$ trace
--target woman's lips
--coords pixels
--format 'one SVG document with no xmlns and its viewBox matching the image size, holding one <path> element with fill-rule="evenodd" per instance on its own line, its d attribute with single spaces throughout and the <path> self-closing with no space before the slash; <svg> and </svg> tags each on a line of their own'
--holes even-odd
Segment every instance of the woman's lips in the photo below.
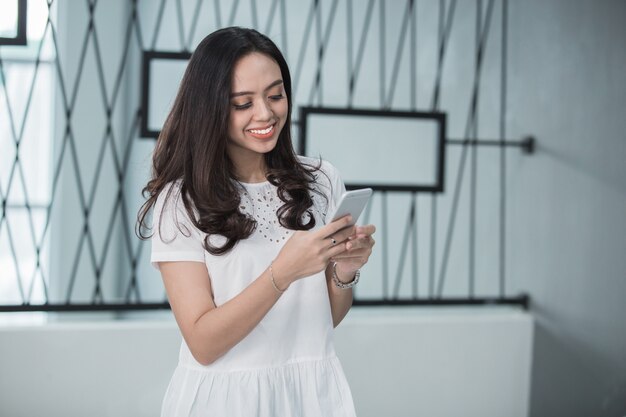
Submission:
<svg viewBox="0 0 626 417">
<path fill-rule="evenodd" d="M 248 129 L 247 132 L 252 136 L 256 138 L 262 139 L 266 139 L 272 137 L 274 133 L 275 128 L 275 124 L 273 124 L 265 128 L 259 129 Z"/>
</svg>

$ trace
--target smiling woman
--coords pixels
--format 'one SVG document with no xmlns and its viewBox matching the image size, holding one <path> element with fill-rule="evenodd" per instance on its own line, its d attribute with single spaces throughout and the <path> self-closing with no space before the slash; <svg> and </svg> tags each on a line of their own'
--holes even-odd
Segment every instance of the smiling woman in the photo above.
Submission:
<svg viewBox="0 0 626 417">
<path fill-rule="evenodd" d="M 236 167 L 246 168 L 251 172 L 236 172 L 237 176 L 243 181 L 249 183 L 265 181 L 264 175 L 260 178 L 250 177 L 264 172 L 246 162 L 247 159 L 258 159 L 257 154 L 265 154 L 275 147 L 288 115 L 289 107 L 285 93 L 280 68 L 274 60 L 266 55 L 255 52 L 240 59 L 235 66 L 232 87 L 231 101 L 234 110 L 230 112 L 229 125 L 229 135 L 228 152 Z"/>
<path fill-rule="evenodd" d="M 352 227 L 348 216 L 334 221 L 330 218 L 345 188 L 337 170 L 329 163 L 295 155 L 291 140 L 291 80 L 284 57 L 270 39 L 254 30 L 229 27 L 212 33 L 201 42 L 191 58 L 172 109 L 159 136 L 153 158 L 153 176 L 143 191 L 150 197 L 139 212 L 138 232 L 144 238 L 152 237 L 152 264 L 160 270 L 171 307 L 183 337 L 179 361 L 163 401 L 162 416 L 355 416 L 352 395 L 334 348 L 333 333 L 352 305 L 352 289 L 360 268 L 367 262 L 372 251 L 374 226 Z M 145 232 L 145 218 L 153 210 L 152 236 Z"/>
</svg>

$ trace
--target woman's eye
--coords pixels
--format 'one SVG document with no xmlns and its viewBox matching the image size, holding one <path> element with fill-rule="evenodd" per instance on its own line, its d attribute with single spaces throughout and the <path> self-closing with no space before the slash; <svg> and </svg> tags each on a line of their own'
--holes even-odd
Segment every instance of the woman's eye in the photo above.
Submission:
<svg viewBox="0 0 626 417">
<path fill-rule="evenodd" d="M 281 94 L 277 95 L 275 95 L 268 97 L 272 100 L 280 100 L 284 98 L 285 97 Z"/>
<path fill-rule="evenodd" d="M 233 107 L 237 110 L 244 110 L 250 107 L 251 107 L 251 103 L 244 103 L 246 104 L 236 105 L 238 104 L 233 104 Z"/>
</svg>

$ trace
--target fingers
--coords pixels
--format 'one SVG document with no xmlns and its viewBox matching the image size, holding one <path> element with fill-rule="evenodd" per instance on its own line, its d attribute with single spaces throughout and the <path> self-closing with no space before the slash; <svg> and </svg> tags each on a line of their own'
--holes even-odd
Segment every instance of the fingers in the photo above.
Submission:
<svg viewBox="0 0 626 417">
<path fill-rule="evenodd" d="M 354 235 L 355 233 L 356 228 L 353 226 L 342 229 L 328 237 L 334 239 L 338 243 L 347 241 L 349 237 Z"/>
<path fill-rule="evenodd" d="M 376 231 L 375 225 L 355 226 L 349 227 L 351 220 L 349 215 L 328 224 L 320 229 L 316 232 L 329 246 L 326 255 L 330 259 L 346 259 L 350 258 L 355 259 L 367 259 L 371 253 L 371 249 L 375 243 L 374 239 L 370 236 Z M 335 240 L 336 244 L 331 244 L 331 239 Z"/>
<path fill-rule="evenodd" d="M 336 245 L 329 248 L 327 253 L 326 254 L 328 258 L 328 260 L 330 260 L 345 252 L 347 252 L 346 245 L 345 243 L 341 243 Z"/>
<path fill-rule="evenodd" d="M 375 242 L 373 238 L 369 235 L 361 236 L 357 235 L 355 239 L 349 241 L 346 245 L 347 250 L 353 250 L 361 248 L 370 248 L 374 246 Z"/>
<path fill-rule="evenodd" d="M 322 227 L 314 233 L 321 237 L 325 238 L 335 234 L 340 230 L 349 226 L 353 218 L 349 215 L 347 215 Z M 338 242 L 341 240 L 335 238 Z"/>
<path fill-rule="evenodd" d="M 368 259 L 372 252 L 372 247 L 374 246 L 375 242 L 373 238 L 367 236 L 367 237 L 360 239 L 348 242 L 339 246 L 345 247 L 346 249 L 331 257 L 334 259 L 362 258 Z"/>
<path fill-rule="evenodd" d="M 332 257 L 331 261 L 346 260 L 358 260 L 364 262 L 368 259 L 371 254 L 371 252 L 366 249 L 362 249 L 355 251 L 345 251 L 337 255 Z"/>
<path fill-rule="evenodd" d="M 359 226 L 356 227 L 356 234 L 359 235 L 366 235 L 370 236 L 375 233 L 376 229 L 375 225 L 370 224 L 369 225 Z"/>
</svg>

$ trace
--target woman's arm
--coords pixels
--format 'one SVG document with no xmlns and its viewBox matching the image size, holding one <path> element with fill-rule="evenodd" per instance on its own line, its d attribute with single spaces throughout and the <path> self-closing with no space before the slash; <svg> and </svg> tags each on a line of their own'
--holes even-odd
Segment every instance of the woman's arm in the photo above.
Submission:
<svg viewBox="0 0 626 417">
<path fill-rule="evenodd" d="M 353 292 L 352 288 L 346 289 L 341 289 L 336 286 L 332 279 L 332 262 L 325 270 L 330 303 L 333 322 L 333 326 L 337 327 L 342 320 L 346 316 L 352 305 L 353 299 Z M 352 278 L 345 278 L 338 276 L 341 282 L 349 282 Z"/>
<path fill-rule="evenodd" d="M 259 323 L 277 301 L 280 296 L 272 284 L 269 267 L 246 288 L 239 294 L 219 307 L 215 307 L 208 271 L 205 264 L 200 262 L 160 262 L 159 265 L 171 307 L 182 334 L 194 358 L 203 365 L 208 365 L 223 355 L 249 334 Z M 348 226 L 350 218 L 344 217 L 313 232 L 301 231 L 295 232 L 283 248 L 273 263 L 273 267 L 275 282 L 279 289 L 287 289 L 292 282 L 324 270 L 331 258 L 345 251 L 345 245 L 329 245 L 328 236 L 333 235 L 338 241 L 345 241 L 352 232 Z"/>
<path fill-rule="evenodd" d="M 182 334 L 195 359 L 203 365 L 208 365 L 224 354 L 250 333 L 263 318 L 280 297 L 279 293 L 274 289 L 270 277 L 269 267 L 256 280 L 237 296 L 217 308 L 213 301 L 211 285 L 205 264 L 197 262 L 161 262 L 160 266 L 163 279 L 171 307 Z M 289 284 L 286 276 L 275 275 L 275 282 L 279 288 L 286 288 Z"/>
<path fill-rule="evenodd" d="M 349 236 L 346 242 L 341 243 L 345 244 L 346 250 L 333 258 L 337 263 L 336 271 L 339 281 L 347 283 L 353 280 L 357 270 L 367 263 L 371 254 L 375 242 L 372 236 L 376 229 L 374 225 L 366 225 L 353 228 L 354 234 Z M 335 284 L 332 277 L 333 271 L 333 262 L 331 262 L 325 270 L 334 328 L 337 326 L 347 314 L 353 303 L 353 288 L 345 289 L 338 288 Z"/>
</svg>

